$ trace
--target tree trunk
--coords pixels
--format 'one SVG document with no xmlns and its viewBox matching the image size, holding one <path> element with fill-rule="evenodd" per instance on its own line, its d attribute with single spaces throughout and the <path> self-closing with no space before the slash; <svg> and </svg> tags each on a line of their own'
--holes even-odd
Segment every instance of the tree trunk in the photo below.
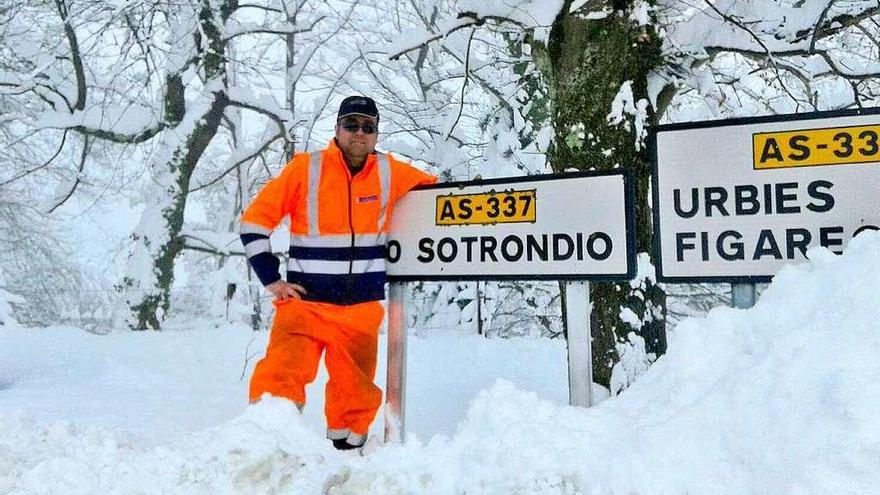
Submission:
<svg viewBox="0 0 880 495">
<path fill-rule="evenodd" d="M 166 131 L 163 137 L 168 154 L 165 163 L 154 166 L 153 180 L 160 188 L 155 199 L 156 203 L 148 205 L 133 236 L 135 245 L 130 256 L 128 273 L 122 281 L 130 311 L 127 324 L 134 330 L 160 329 L 170 304 L 170 293 L 174 278 L 174 264 L 184 245 L 184 240 L 181 236 L 190 180 L 198 162 L 217 132 L 229 100 L 224 90 L 209 90 L 187 108 L 184 86 L 179 75 L 172 74 L 167 78 L 164 98 L 166 119 L 176 125 Z M 198 8 L 199 29 L 194 33 L 197 56 L 203 69 L 207 87 L 225 88 L 227 83 L 225 66 L 227 43 L 217 25 L 225 22 L 235 4 L 234 0 L 229 0 L 220 7 L 220 16 L 216 15 L 207 1 Z"/>
<path fill-rule="evenodd" d="M 296 46 L 296 32 L 286 34 L 285 39 L 286 56 L 285 61 L 285 75 L 286 99 L 287 107 L 291 113 L 291 123 L 296 122 L 293 117 L 296 113 L 296 88 L 300 75 L 297 67 Z M 285 156 L 288 161 L 292 159 L 296 152 L 296 136 L 291 134 L 292 128 L 288 130 L 288 135 L 285 140 Z M 297 6 L 294 2 L 288 0 L 285 4 L 285 10 L 287 17 L 287 21 L 292 25 L 296 25 L 298 11 Z M 305 143 L 306 148 L 309 143 Z"/>
<path fill-rule="evenodd" d="M 568 13 L 571 1 L 566 1 L 552 28 L 548 45 L 535 51 L 537 62 L 550 87 L 551 113 L 556 139 L 548 154 L 554 171 L 560 172 L 571 167 L 583 170 L 611 170 L 621 168 L 633 170 L 635 176 L 637 245 L 639 252 L 651 253 L 651 225 L 649 203 L 650 160 L 646 148 L 637 151 L 635 129 L 612 126 L 606 121 L 614 100 L 623 84 L 631 80 L 634 102 L 647 97 L 647 77 L 650 70 L 661 63 L 660 41 L 651 26 L 639 26 L 629 18 L 630 1 L 605 2 L 605 6 L 613 8 L 613 13 L 601 20 L 588 20 Z M 665 293 L 648 278 L 630 283 L 591 283 L 594 381 L 607 387 L 610 383 L 612 367 L 619 359 L 616 347 L 632 331 L 645 339 L 647 352 L 657 355 L 665 353 Z M 639 328 L 620 318 L 623 308 L 629 308 L 643 322 Z"/>
<path fill-rule="evenodd" d="M 152 284 L 146 284 L 128 275 L 124 281 L 127 288 L 137 289 L 128 300 L 132 314 L 128 324 L 135 330 L 159 329 L 170 304 L 170 292 L 174 277 L 174 262 L 183 247 L 184 240 L 180 235 L 182 229 L 191 176 L 199 159 L 218 130 L 227 100 L 222 94 L 218 94 L 207 113 L 202 117 L 201 122 L 190 130 L 187 138 L 172 154 L 171 158 L 157 176 L 173 179 L 165 188 L 165 204 L 158 207 L 148 205 L 137 232 L 132 236 L 137 245 L 132 262 L 140 262 L 138 251 L 144 249 L 153 259 L 152 270 L 155 277 Z M 163 227 L 161 232 L 152 231 L 151 227 L 156 220 Z"/>
</svg>

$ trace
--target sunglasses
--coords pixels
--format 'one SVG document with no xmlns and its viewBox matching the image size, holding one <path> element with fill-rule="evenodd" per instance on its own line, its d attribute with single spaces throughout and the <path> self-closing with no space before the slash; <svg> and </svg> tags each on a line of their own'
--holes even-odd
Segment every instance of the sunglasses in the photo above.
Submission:
<svg viewBox="0 0 880 495">
<path fill-rule="evenodd" d="M 373 134 L 377 132 L 377 128 L 375 124 L 371 123 L 367 123 L 359 124 L 356 122 L 349 121 L 340 123 L 340 127 L 341 127 L 346 131 L 352 133 L 356 133 L 360 129 L 365 134 Z"/>
</svg>

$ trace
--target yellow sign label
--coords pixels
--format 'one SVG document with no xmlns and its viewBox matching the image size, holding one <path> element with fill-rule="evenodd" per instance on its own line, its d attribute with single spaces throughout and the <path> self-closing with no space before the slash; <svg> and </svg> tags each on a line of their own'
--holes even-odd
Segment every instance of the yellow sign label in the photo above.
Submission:
<svg viewBox="0 0 880 495">
<path fill-rule="evenodd" d="M 812 166 L 854 164 L 880 161 L 880 125 L 843 127 L 815 129 L 753 134 L 753 158 L 754 170 Z"/>
<path fill-rule="evenodd" d="M 436 197 L 436 226 L 508 223 L 536 222 L 536 190 L 512 191 L 493 191 L 486 193 L 440 196 Z"/>
</svg>

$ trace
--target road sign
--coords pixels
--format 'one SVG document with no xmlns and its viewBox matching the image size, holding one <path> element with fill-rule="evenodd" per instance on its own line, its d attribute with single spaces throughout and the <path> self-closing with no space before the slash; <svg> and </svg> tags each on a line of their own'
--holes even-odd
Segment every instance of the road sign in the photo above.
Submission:
<svg viewBox="0 0 880 495">
<path fill-rule="evenodd" d="M 557 174 L 432 185 L 410 192 L 395 206 L 388 243 L 388 272 L 390 280 L 485 280 L 518 279 L 615 280 L 633 278 L 635 270 L 634 198 L 629 177 L 625 172 Z"/>
<path fill-rule="evenodd" d="M 880 228 L 880 110 L 830 112 L 659 126 L 652 136 L 654 162 L 653 179 L 654 228 L 659 280 L 667 282 L 767 282 L 784 263 L 804 261 L 807 248 L 821 245 L 840 253 L 850 238 L 864 230 Z"/>
</svg>

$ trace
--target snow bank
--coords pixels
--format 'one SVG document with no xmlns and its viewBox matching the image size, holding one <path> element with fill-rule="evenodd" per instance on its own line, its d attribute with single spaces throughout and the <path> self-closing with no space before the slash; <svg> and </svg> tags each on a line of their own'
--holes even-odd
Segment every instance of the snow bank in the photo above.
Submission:
<svg viewBox="0 0 880 495">
<path fill-rule="evenodd" d="M 364 458 L 332 450 L 319 431 L 304 423 L 290 403 L 271 399 L 248 409 L 243 415 L 219 426 L 173 439 L 158 447 L 145 448 L 127 443 L 106 429 L 80 430 L 63 422 L 41 427 L 22 417 L 0 417 L 0 493 L 136 493 L 447 494 L 461 493 L 536 494 L 856 494 L 877 493 L 880 488 L 880 288 L 880 233 L 866 233 L 852 240 L 845 254 L 838 257 L 821 248 L 809 251 L 810 263 L 783 268 L 753 310 L 715 309 L 705 318 L 686 320 L 669 336 L 669 351 L 629 389 L 589 410 L 560 406 L 501 381 L 479 395 L 454 434 L 385 447 Z"/>
<path fill-rule="evenodd" d="M 80 430 L 66 423 L 56 423 L 47 427 L 38 427 L 22 418 L 6 418 L 0 430 L 0 493 L 19 494 L 136 494 L 169 493 L 192 494 L 243 493 L 269 493 L 295 483 L 299 490 L 291 493 L 319 493 L 326 473 L 336 471 L 344 461 L 329 444 L 303 423 L 295 407 L 282 399 L 271 399 L 248 409 L 246 414 L 221 426 L 172 440 L 167 445 L 147 450 L 136 448 L 108 431 L 94 428 Z"/>
<path fill-rule="evenodd" d="M 737 494 L 863 494 L 880 492 L 880 232 L 854 238 L 843 257 L 820 248 L 809 251 L 810 263 L 784 268 L 753 310 L 715 309 L 706 318 L 686 320 L 669 337 L 669 352 L 622 395 L 588 411 L 559 407 L 501 382 L 479 397 L 452 439 L 436 438 L 426 445 L 385 450 L 355 466 L 350 477 L 336 493 L 380 493 Z"/>
</svg>

